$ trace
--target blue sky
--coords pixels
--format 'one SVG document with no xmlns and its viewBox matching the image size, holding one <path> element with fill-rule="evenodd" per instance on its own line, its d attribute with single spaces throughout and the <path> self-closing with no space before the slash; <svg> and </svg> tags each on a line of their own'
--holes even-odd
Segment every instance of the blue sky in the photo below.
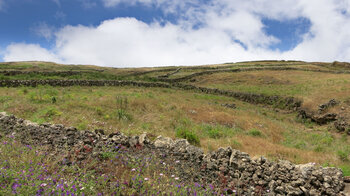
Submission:
<svg viewBox="0 0 350 196">
<path fill-rule="evenodd" d="M 0 28 L 0 42 L 3 46 L 9 44 L 12 42 L 17 42 L 38 43 L 45 47 L 50 47 L 52 40 L 48 40 L 38 34 L 33 30 L 43 24 L 45 24 L 53 28 L 60 28 L 69 25 L 79 25 L 94 26 L 99 25 L 102 21 L 119 17 L 134 17 L 148 23 L 161 18 L 174 21 L 172 17 L 166 16 L 158 9 L 151 9 L 150 7 L 140 6 L 133 6 L 121 5 L 117 7 L 109 8 L 104 7 L 102 2 L 97 2 L 87 7 L 81 1 L 71 0 L 63 0 L 59 1 L 47 0 L 12 0 L 6 2 L 6 6 L 3 11 L 0 12 L 0 25 L 5 28 Z"/>
<path fill-rule="evenodd" d="M 36 0 L 0 0 L 0 61 L 41 60 L 54 61 L 62 63 L 91 64 L 120 67 L 126 66 L 183 65 L 218 63 L 247 60 L 272 59 L 294 59 L 328 61 L 339 60 L 350 61 L 350 43 L 348 39 L 349 33 L 349 3 L 345 0 L 328 1 L 324 0 L 306 2 L 299 0 L 269 0 L 253 0 L 249 2 L 242 0 L 187 0 L 181 1 L 167 0 Z M 320 14 L 327 15 L 327 21 L 322 21 Z M 337 32 L 325 28 L 337 28 Z M 329 48 L 328 52 L 320 47 Z"/>
</svg>

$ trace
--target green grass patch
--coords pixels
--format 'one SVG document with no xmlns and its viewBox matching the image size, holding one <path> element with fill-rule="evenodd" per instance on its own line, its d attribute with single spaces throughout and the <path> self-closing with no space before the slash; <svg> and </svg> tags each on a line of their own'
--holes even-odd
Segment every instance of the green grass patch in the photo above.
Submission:
<svg viewBox="0 0 350 196">
<path fill-rule="evenodd" d="M 260 130 L 256 129 L 250 129 L 249 131 L 248 129 L 247 135 L 249 135 L 255 137 L 263 137 L 263 134 Z"/>
<path fill-rule="evenodd" d="M 242 132 L 242 130 L 238 128 L 232 128 L 218 124 L 213 125 L 207 124 L 203 124 L 196 129 L 200 130 L 210 138 L 217 139 L 225 137 L 231 137 L 238 133 Z"/>
<path fill-rule="evenodd" d="M 335 140 L 333 136 L 327 131 L 317 132 L 310 132 L 304 131 L 303 133 L 299 132 L 292 131 L 289 133 L 285 133 L 285 139 L 283 143 L 285 145 L 289 147 L 293 147 L 299 149 L 308 150 L 312 150 L 318 152 L 326 152 L 330 150 L 334 145 Z"/>
<path fill-rule="evenodd" d="M 345 176 L 350 176 L 350 164 L 346 164 L 348 165 L 340 165 L 339 168 L 342 169 L 344 177 Z"/>
<path fill-rule="evenodd" d="M 187 141 L 191 144 L 199 146 L 200 144 L 200 140 L 199 138 L 194 131 L 190 131 L 186 129 L 184 129 L 178 128 L 176 131 L 176 137 L 180 138 L 187 139 Z"/>
</svg>

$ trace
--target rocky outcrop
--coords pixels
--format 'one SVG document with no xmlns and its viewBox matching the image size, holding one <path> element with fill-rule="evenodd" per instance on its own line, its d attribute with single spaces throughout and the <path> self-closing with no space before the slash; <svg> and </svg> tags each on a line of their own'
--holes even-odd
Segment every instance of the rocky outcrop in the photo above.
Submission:
<svg viewBox="0 0 350 196">
<path fill-rule="evenodd" d="M 322 125 L 338 120 L 338 115 L 339 114 L 335 113 L 328 112 L 329 109 L 339 104 L 339 102 L 334 99 L 332 99 L 327 102 L 328 103 L 321 104 L 318 106 L 318 110 L 316 112 L 312 111 L 309 111 L 305 109 L 300 109 L 299 112 L 298 116 L 302 118 L 303 119 L 310 119 L 320 125 Z"/>
<path fill-rule="evenodd" d="M 223 107 L 234 109 L 236 108 L 236 104 L 232 103 L 233 104 L 227 103 L 223 104 L 220 105 Z"/>
<path fill-rule="evenodd" d="M 344 132 L 349 135 L 350 135 L 350 127 L 348 113 L 345 107 L 340 107 L 340 109 L 335 112 L 329 112 L 329 109 L 336 106 L 340 104 L 340 102 L 334 99 L 332 99 L 326 103 L 322 104 L 319 105 L 317 111 L 310 111 L 306 109 L 303 108 L 299 108 L 298 113 L 298 117 L 302 119 L 309 119 L 314 122 L 315 122 L 320 125 L 324 125 L 330 123 L 330 122 L 334 122 L 334 127 L 340 132 Z"/>
<path fill-rule="evenodd" d="M 341 192 L 344 188 L 344 178 L 341 170 L 336 168 L 325 168 L 316 166 L 313 164 L 299 165 L 295 165 L 287 161 L 272 162 L 262 157 L 255 159 L 250 158 L 248 154 L 230 148 L 221 148 L 216 151 L 206 154 L 199 148 L 191 145 L 184 139 L 173 140 L 170 138 L 159 136 L 154 141 L 150 141 L 145 133 L 139 136 L 126 136 L 119 132 L 107 135 L 106 136 L 103 130 L 87 131 L 79 131 L 72 127 L 66 127 L 62 125 L 44 124 L 39 125 L 23 119 L 4 113 L 0 113 L 0 132 L 5 136 L 13 136 L 18 140 L 25 144 L 33 144 L 50 147 L 50 153 L 59 152 L 75 152 L 73 153 L 68 153 L 67 158 L 61 163 L 69 165 L 72 161 L 81 161 L 90 156 L 98 157 L 105 147 L 103 146 L 109 146 L 114 149 L 127 148 L 142 148 L 146 152 L 158 153 L 162 159 L 166 159 L 170 157 L 174 157 L 181 162 L 181 167 L 187 166 L 193 172 L 187 172 L 183 169 L 183 178 L 187 179 L 191 178 L 195 181 L 206 185 L 210 184 L 227 192 L 227 194 L 231 194 L 235 192 L 241 195 L 345 195 Z"/>
<path fill-rule="evenodd" d="M 335 106 L 340 103 L 334 99 L 332 99 L 326 103 L 322 104 L 321 103 L 318 107 L 318 112 L 321 113 L 326 111 L 330 108 Z"/>
<path fill-rule="evenodd" d="M 342 62 L 334 61 L 331 65 L 332 67 L 336 67 L 348 69 L 350 68 L 350 63 L 346 62 Z"/>
<path fill-rule="evenodd" d="M 350 125 L 347 120 L 343 118 L 339 118 L 334 124 L 335 128 L 340 132 L 344 132 L 348 134 L 349 136 L 350 134 Z"/>
<path fill-rule="evenodd" d="M 322 125 L 326 124 L 330 122 L 333 122 L 337 120 L 337 116 L 339 116 L 335 113 L 326 113 L 322 114 L 306 111 L 308 110 L 300 109 L 298 112 L 298 117 L 302 119 L 310 119 L 314 122 L 315 122 L 320 125 Z"/>
</svg>

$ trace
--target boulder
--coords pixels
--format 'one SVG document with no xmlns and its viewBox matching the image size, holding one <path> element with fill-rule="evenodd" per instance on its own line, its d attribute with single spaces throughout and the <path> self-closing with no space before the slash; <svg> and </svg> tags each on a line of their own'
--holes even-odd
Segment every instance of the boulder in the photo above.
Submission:
<svg viewBox="0 0 350 196">
<path fill-rule="evenodd" d="M 155 143 L 153 143 L 156 148 L 169 148 L 173 147 L 174 143 L 174 142 L 171 138 L 160 136 L 158 136 L 154 142 Z"/>
</svg>

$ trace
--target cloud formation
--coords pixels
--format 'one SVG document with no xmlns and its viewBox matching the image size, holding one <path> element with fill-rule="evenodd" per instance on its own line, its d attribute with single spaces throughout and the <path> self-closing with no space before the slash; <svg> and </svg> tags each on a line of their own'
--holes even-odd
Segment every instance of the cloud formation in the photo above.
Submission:
<svg viewBox="0 0 350 196">
<path fill-rule="evenodd" d="M 0 0 L 0 10 L 1 12 L 4 8 L 5 4 L 5 0 Z"/>
<path fill-rule="evenodd" d="M 77 0 L 82 4 L 83 8 L 88 9 L 90 9 L 96 6 L 97 4 L 95 1 L 91 0 Z"/>
<path fill-rule="evenodd" d="M 43 48 L 36 44 L 14 43 L 16 44 L 12 44 L 7 47 L 4 55 L 5 57 L 5 61 L 27 61 L 36 60 L 47 61 L 58 62 L 62 62 L 57 56 L 57 55 Z"/>
<path fill-rule="evenodd" d="M 39 23 L 33 27 L 32 27 L 31 31 L 32 31 L 39 36 L 43 37 L 48 40 L 52 39 L 54 35 L 55 29 L 55 27 L 49 25 L 45 22 L 41 22 Z"/>
<path fill-rule="evenodd" d="M 61 4 L 60 0 L 52 0 L 53 2 L 59 6 L 61 6 Z"/>
<path fill-rule="evenodd" d="M 119 18 L 103 21 L 99 26 L 67 26 L 60 29 L 55 33 L 56 45 L 52 52 L 37 45 L 13 44 L 7 47 L 4 61 L 15 60 L 23 60 L 24 56 L 19 51 L 30 48 L 26 52 L 35 53 L 30 60 L 54 59 L 58 62 L 81 64 L 94 64 L 108 66 L 145 66 L 205 64 L 249 60 L 274 59 L 289 59 L 315 61 L 332 61 L 337 60 L 350 61 L 350 9 L 348 0 L 254 0 L 250 1 L 242 0 L 212 0 L 205 3 L 200 0 L 186 0 L 182 1 L 168 0 L 102 0 L 105 6 L 110 7 L 117 6 L 122 3 L 131 6 L 138 4 L 160 8 L 166 13 L 176 15 L 178 19 L 175 23 L 156 21 L 150 24 L 145 23 L 134 18 Z M 281 21 L 295 20 L 301 18 L 309 20 L 311 24 L 310 31 L 304 35 L 300 35 L 303 39 L 297 46 L 289 51 L 282 52 L 278 50 L 272 50 L 270 46 L 279 42 L 278 38 L 266 34 L 262 21 L 264 18 Z"/>
</svg>

